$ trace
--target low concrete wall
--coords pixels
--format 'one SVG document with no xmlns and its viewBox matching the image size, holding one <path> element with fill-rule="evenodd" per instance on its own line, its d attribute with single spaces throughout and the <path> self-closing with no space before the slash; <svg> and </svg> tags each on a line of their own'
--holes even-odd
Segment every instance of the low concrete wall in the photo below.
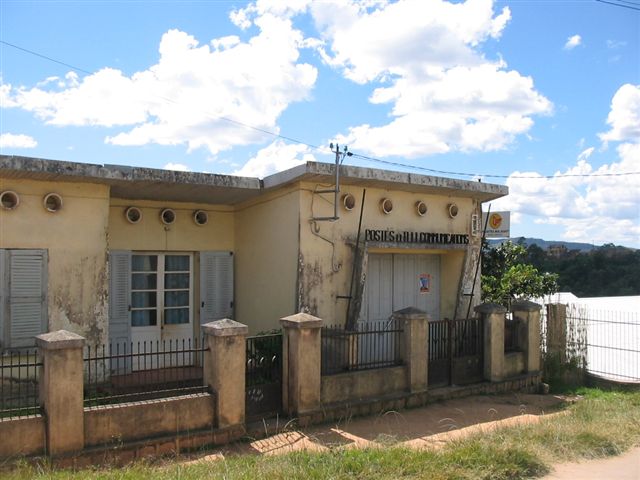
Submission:
<svg viewBox="0 0 640 480">
<path fill-rule="evenodd" d="M 84 413 L 85 446 L 94 446 L 113 444 L 163 435 L 173 434 L 193 430 L 200 430 L 214 427 L 215 411 L 214 397 L 206 393 L 183 397 L 177 397 L 150 401 L 122 404 L 110 406 L 85 408 Z"/>
<path fill-rule="evenodd" d="M 509 353 L 505 353 L 504 358 L 504 374 L 507 379 L 511 377 L 517 376 L 523 374 L 525 371 L 525 352 L 511 352 Z"/>
<path fill-rule="evenodd" d="M 326 404 L 347 401 L 356 402 L 365 399 L 407 391 L 408 387 L 406 366 L 359 371 L 333 375 L 323 376 L 321 382 L 321 403 Z"/>
<path fill-rule="evenodd" d="M 16 456 L 23 456 L 43 454 L 45 450 L 46 439 L 45 426 L 45 421 L 43 416 L 34 416 L 3 420 L 0 421 L 0 458 L 4 459 Z"/>
</svg>

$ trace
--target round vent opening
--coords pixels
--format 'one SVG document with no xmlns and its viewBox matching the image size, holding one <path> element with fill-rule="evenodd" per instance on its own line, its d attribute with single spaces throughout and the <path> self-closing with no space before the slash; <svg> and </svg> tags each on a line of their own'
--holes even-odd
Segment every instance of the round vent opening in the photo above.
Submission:
<svg viewBox="0 0 640 480">
<path fill-rule="evenodd" d="M 427 213 L 428 209 L 426 204 L 422 201 L 417 201 L 415 205 L 416 211 L 419 216 L 423 216 Z"/>
<path fill-rule="evenodd" d="M 139 223 L 142 219 L 142 213 L 140 209 L 132 206 L 133 207 L 128 207 L 125 211 L 125 216 L 128 222 L 135 224 Z"/>
<path fill-rule="evenodd" d="M 62 198 L 59 194 L 55 193 L 50 193 L 44 196 L 43 202 L 44 208 L 48 211 L 54 213 L 58 211 L 62 208 L 63 204 Z"/>
<path fill-rule="evenodd" d="M 449 204 L 447 208 L 448 209 L 448 213 L 451 219 L 457 217 L 459 210 L 457 205 L 453 203 L 451 204 Z"/>
<path fill-rule="evenodd" d="M 171 209 L 162 209 L 160 216 L 162 222 L 166 225 L 170 225 L 174 223 L 176 218 L 176 216 L 175 212 Z"/>
<path fill-rule="evenodd" d="M 16 208 L 19 204 L 19 197 L 17 193 L 13 191 L 5 191 L 0 194 L 0 204 L 4 210 L 12 210 Z"/>
<path fill-rule="evenodd" d="M 355 198 L 352 194 L 346 193 L 348 194 L 343 195 L 342 199 L 343 205 L 345 210 L 350 211 L 355 207 Z"/>
<path fill-rule="evenodd" d="M 393 209 L 393 204 L 391 200 L 387 198 L 383 198 L 380 202 L 380 205 L 381 209 L 384 214 L 390 214 Z"/>
<path fill-rule="evenodd" d="M 205 225 L 207 224 L 208 220 L 208 213 L 202 210 L 198 210 L 196 211 L 195 211 L 193 216 L 194 220 L 195 223 L 200 226 Z"/>
</svg>

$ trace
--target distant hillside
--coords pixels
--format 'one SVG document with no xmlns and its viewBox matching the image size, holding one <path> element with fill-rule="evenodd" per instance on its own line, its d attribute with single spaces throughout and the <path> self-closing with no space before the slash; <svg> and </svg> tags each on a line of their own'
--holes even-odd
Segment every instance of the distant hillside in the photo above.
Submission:
<svg viewBox="0 0 640 480">
<path fill-rule="evenodd" d="M 515 243 L 523 242 L 524 246 L 535 245 L 546 251 L 550 246 L 559 245 L 565 246 L 569 250 L 577 250 L 583 252 L 587 252 L 599 247 L 593 244 L 576 242 L 554 241 L 550 241 L 536 238 L 520 237 L 514 237 L 507 239 L 489 239 L 488 242 L 490 246 L 500 245 L 508 241 Z"/>
<path fill-rule="evenodd" d="M 530 264 L 540 272 L 555 273 L 559 275 L 558 281 L 559 291 L 572 293 L 579 297 L 591 297 L 640 295 L 640 250 L 609 244 L 595 247 L 589 244 L 568 242 L 552 242 L 536 239 L 522 238 L 525 250 L 522 254 L 519 263 Z M 549 250 L 548 246 L 564 246 L 566 250 L 561 248 Z M 493 247 L 500 245 L 503 241 L 490 242 Z M 519 243 L 520 238 L 511 238 L 512 243 Z"/>
</svg>

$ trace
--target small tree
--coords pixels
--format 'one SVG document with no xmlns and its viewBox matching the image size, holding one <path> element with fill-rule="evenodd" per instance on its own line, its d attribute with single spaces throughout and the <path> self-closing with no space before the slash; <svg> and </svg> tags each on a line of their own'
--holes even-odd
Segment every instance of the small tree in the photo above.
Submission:
<svg viewBox="0 0 640 480">
<path fill-rule="evenodd" d="M 541 273 L 533 266 L 524 262 L 528 251 L 523 246 L 509 241 L 495 248 L 489 248 L 485 245 L 483 250 L 482 263 L 483 273 L 481 277 L 482 287 L 482 301 L 500 304 L 508 308 L 514 299 L 526 299 L 554 293 L 558 290 L 558 275 L 545 272 Z"/>
</svg>

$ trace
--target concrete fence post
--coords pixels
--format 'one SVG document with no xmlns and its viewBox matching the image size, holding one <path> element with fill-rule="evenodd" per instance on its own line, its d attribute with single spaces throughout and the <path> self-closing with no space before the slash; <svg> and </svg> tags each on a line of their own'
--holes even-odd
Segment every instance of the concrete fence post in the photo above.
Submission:
<svg viewBox="0 0 640 480">
<path fill-rule="evenodd" d="M 541 370 L 540 330 L 540 317 L 541 305 L 527 300 L 517 300 L 512 303 L 511 308 L 513 314 L 514 320 L 518 320 L 521 324 L 521 330 L 524 334 L 524 338 L 522 342 L 522 346 L 525 351 L 525 371 L 530 372 L 536 372 Z"/>
<path fill-rule="evenodd" d="M 295 416 L 316 410 L 320 407 L 321 391 L 321 334 L 322 320 L 306 313 L 299 313 L 281 319 L 280 321 L 284 329 L 283 348 L 283 407 L 288 416 Z"/>
<path fill-rule="evenodd" d="M 218 428 L 222 428 L 245 424 L 245 379 L 246 357 L 246 337 L 248 333 L 248 326 L 230 319 L 223 319 L 202 325 L 202 329 L 208 349 L 205 352 L 203 369 L 204 373 L 204 383 L 214 391 L 216 396 L 216 424 Z"/>
<path fill-rule="evenodd" d="M 413 393 L 427 391 L 428 381 L 428 315 L 424 312 L 412 306 L 392 313 L 393 320 L 403 327 L 402 347 L 403 361 L 407 368 L 409 390 Z"/>
<path fill-rule="evenodd" d="M 84 448 L 84 413 L 83 390 L 83 347 L 86 341 L 82 336 L 64 330 L 60 330 L 36 336 L 36 343 L 40 350 L 43 362 L 43 369 L 40 381 L 40 400 L 44 411 L 46 422 L 46 452 L 51 456 L 80 451 Z"/>
<path fill-rule="evenodd" d="M 484 376 L 486 380 L 493 381 L 500 381 L 504 379 L 505 363 L 504 359 L 505 355 L 504 348 L 504 332 L 506 308 L 500 305 L 491 303 L 485 303 L 474 308 L 474 311 L 483 318 L 484 332 Z"/>
<path fill-rule="evenodd" d="M 546 344 L 546 349 L 547 353 L 557 357 L 562 365 L 566 363 L 567 337 L 567 333 L 566 304 L 549 304 L 547 307 Z"/>
</svg>

